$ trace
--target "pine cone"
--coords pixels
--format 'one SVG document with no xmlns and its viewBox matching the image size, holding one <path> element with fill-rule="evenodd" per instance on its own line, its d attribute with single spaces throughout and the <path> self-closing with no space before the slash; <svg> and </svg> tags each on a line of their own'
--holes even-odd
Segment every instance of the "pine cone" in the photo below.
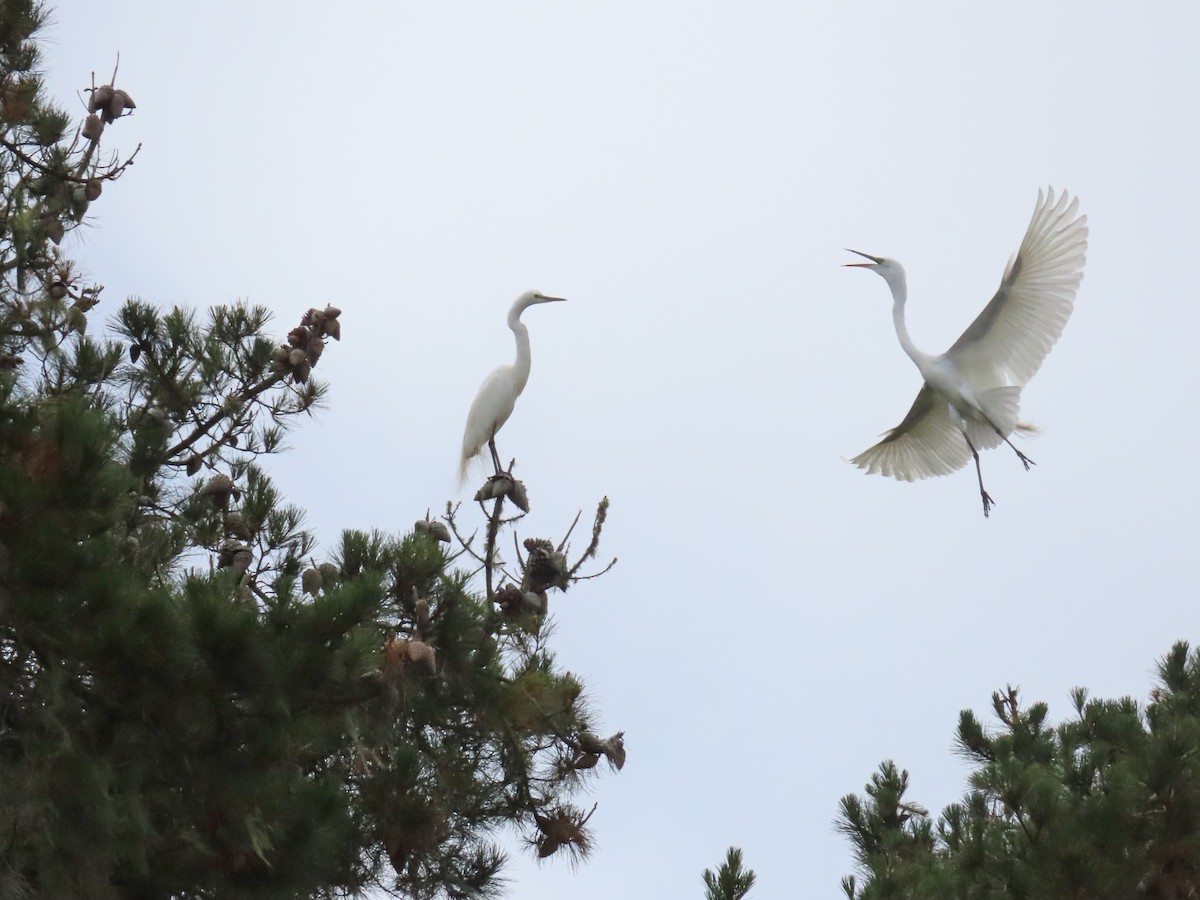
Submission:
<svg viewBox="0 0 1200 900">
<path fill-rule="evenodd" d="M 407 657 L 414 669 L 422 670 L 431 675 L 436 674 L 436 651 L 430 644 L 419 640 L 409 640 L 407 644 Z"/>
<path fill-rule="evenodd" d="M 230 568 L 242 572 L 246 572 L 253 560 L 253 555 L 248 546 L 236 540 L 229 539 L 223 542 L 218 550 L 218 568 L 225 569 Z"/>
<path fill-rule="evenodd" d="M 540 615 L 545 615 L 548 608 L 548 599 L 545 592 L 538 592 L 528 591 L 523 593 L 523 606 L 525 612 Z"/>
<path fill-rule="evenodd" d="M 623 740 L 623 732 L 619 732 L 606 739 L 602 740 L 592 733 L 588 732 L 581 732 L 576 739 L 581 750 L 587 754 L 603 754 L 614 768 L 618 770 L 622 769 L 626 759 L 626 755 Z"/>
<path fill-rule="evenodd" d="M 451 543 L 451 535 L 449 530 L 446 525 L 439 521 L 420 519 L 415 522 L 414 529 L 419 532 L 425 534 L 440 542 Z"/>
<path fill-rule="evenodd" d="M 524 594 L 520 589 L 513 585 L 507 585 L 496 594 L 494 599 L 504 613 L 508 614 L 512 614 L 520 611 L 524 603 Z"/>
<path fill-rule="evenodd" d="M 529 499 L 524 484 L 519 480 L 514 480 L 509 496 L 513 503 L 523 512 L 528 513 L 530 509 Z"/>
<path fill-rule="evenodd" d="M 107 110 L 114 94 L 114 91 L 111 85 L 103 85 L 91 91 L 88 105 L 89 113 L 95 113 L 101 110 Z"/>
<path fill-rule="evenodd" d="M 309 568 L 302 573 L 302 590 L 312 596 L 316 596 L 323 585 L 324 580 L 320 571 L 315 568 Z"/>
<path fill-rule="evenodd" d="M 82 130 L 82 134 L 84 138 L 90 141 L 97 141 L 101 136 L 104 126 L 100 116 L 93 113 L 86 117 Z"/>
<path fill-rule="evenodd" d="M 203 495 L 210 497 L 215 507 L 219 510 L 224 511 L 228 509 L 230 498 L 234 491 L 234 486 L 230 478 L 222 473 L 212 477 L 199 492 Z"/>
<path fill-rule="evenodd" d="M 570 585 L 569 568 L 565 555 L 555 549 L 549 541 L 531 538 L 524 541 L 525 548 L 529 551 L 525 571 L 525 586 L 528 590 L 543 591 L 550 587 L 555 587 L 565 591 Z"/>
<path fill-rule="evenodd" d="M 582 751 L 589 754 L 602 754 L 605 749 L 605 743 L 594 734 L 590 732 L 581 732 L 578 736 L 577 741 Z"/>
<path fill-rule="evenodd" d="M 224 527 L 226 535 L 244 540 L 248 540 L 253 537 L 253 533 L 248 523 L 243 515 L 239 512 L 227 512 L 224 521 Z"/>
<path fill-rule="evenodd" d="M 572 760 L 571 767 L 576 770 L 583 770 L 590 769 L 596 766 L 603 755 L 599 753 L 591 754 L 584 753 L 579 755 Z"/>
</svg>

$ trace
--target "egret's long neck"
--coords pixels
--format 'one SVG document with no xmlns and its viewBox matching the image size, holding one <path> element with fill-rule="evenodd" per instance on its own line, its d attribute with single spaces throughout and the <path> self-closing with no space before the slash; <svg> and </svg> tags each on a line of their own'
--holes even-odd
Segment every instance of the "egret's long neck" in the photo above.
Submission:
<svg viewBox="0 0 1200 900">
<path fill-rule="evenodd" d="M 896 332 L 899 342 L 906 353 L 919 367 L 928 356 L 915 346 L 908 332 L 905 317 L 905 307 L 907 296 L 906 277 L 901 271 L 886 278 L 892 293 L 894 302 L 893 309 L 893 319 Z"/>
<path fill-rule="evenodd" d="M 520 315 L 523 310 L 514 308 L 510 313 L 508 319 L 508 324 L 515 336 L 516 346 L 516 356 L 513 366 L 514 377 L 516 385 L 516 391 L 519 395 L 523 390 L 528 380 L 531 366 L 531 356 L 529 334 L 527 327 L 520 320 Z"/>
</svg>

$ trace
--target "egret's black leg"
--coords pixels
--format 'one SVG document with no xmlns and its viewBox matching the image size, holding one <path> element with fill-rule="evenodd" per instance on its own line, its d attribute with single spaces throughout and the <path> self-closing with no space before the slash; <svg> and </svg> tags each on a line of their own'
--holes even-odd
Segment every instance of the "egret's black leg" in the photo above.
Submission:
<svg viewBox="0 0 1200 900">
<path fill-rule="evenodd" d="M 1030 467 L 1037 464 L 1033 460 L 1028 457 L 1010 441 L 1008 437 L 988 418 L 985 417 L 985 420 L 1001 438 L 1016 454 L 1022 463 L 1026 471 L 1029 471 Z"/>
<path fill-rule="evenodd" d="M 1019 449 L 997 428 L 993 426 L 998 434 L 1004 441 L 1016 454 L 1023 464 L 1025 470 L 1028 471 L 1032 465 L 1037 465 L 1034 461 L 1028 457 Z"/>
<path fill-rule="evenodd" d="M 496 474 L 500 474 L 503 472 L 498 455 L 497 449 L 493 438 L 489 438 L 488 445 L 494 465 Z"/>
<path fill-rule="evenodd" d="M 964 431 L 964 437 L 972 453 L 976 467 L 979 486 L 983 505 L 983 509 L 985 518 L 989 517 L 990 509 L 994 502 L 983 486 L 979 455 L 976 449 Z"/>
<path fill-rule="evenodd" d="M 1005 441 L 1016 454 L 1023 464 L 1025 470 L 1028 471 L 1032 465 L 1037 465 L 1034 461 L 1028 457 L 1019 449 L 1014 446 L 1008 438 L 1004 438 Z"/>
</svg>

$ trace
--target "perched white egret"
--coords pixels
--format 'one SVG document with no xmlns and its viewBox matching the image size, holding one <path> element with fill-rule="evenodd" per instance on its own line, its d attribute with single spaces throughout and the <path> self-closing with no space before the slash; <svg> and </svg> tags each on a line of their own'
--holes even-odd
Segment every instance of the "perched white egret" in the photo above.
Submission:
<svg viewBox="0 0 1200 900">
<path fill-rule="evenodd" d="M 916 348 L 907 331 L 904 312 L 907 293 L 905 271 L 897 261 L 850 250 L 872 262 L 846 264 L 871 269 L 886 280 L 894 298 L 893 317 L 899 343 L 918 368 L 925 382 L 905 419 L 874 446 L 850 460 L 869 474 L 877 473 L 907 481 L 948 474 L 961 468 L 974 457 L 985 518 L 994 502 L 984 488 L 977 451 L 1008 443 L 1028 471 L 1032 461 L 1008 440 L 1014 429 L 1033 430 L 1018 422 L 1020 394 L 1062 332 L 1071 313 L 1084 266 L 1088 232 L 1085 216 L 1077 216 L 1078 198 L 1071 199 L 1065 191 L 1057 201 L 1052 188 L 1044 198 L 1041 190 L 1030 224 L 1019 249 L 1006 268 L 998 291 L 983 311 L 945 354 L 933 356 Z"/>
<path fill-rule="evenodd" d="M 508 419 L 513 411 L 517 397 L 521 394 L 529 378 L 531 364 L 530 343 L 528 329 L 520 320 L 521 315 L 529 306 L 549 302 L 562 302 L 565 298 L 551 297 L 535 291 L 527 291 L 517 298 L 508 313 L 507 324 L 515 335 L 516 357 L 513 365 L 500 365 L 483 382 L 469 410 L 464 433 L 459 473 L 459 484 L 464 483 L 471 459 L 480 454 L 485 443 L 488 445 L 497 474 L 503 471 L 494 442 L 495 435 Z"/>
</svg>

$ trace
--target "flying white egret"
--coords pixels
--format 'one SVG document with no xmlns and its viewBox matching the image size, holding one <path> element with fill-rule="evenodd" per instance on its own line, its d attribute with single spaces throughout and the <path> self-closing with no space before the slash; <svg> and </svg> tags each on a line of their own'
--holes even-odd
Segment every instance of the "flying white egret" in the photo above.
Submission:
<svg viewBox="0 0 1200 900">
<path fill-rule="evenodd" d="M 529 306 L 549 302 L 563 302 L 565 298 L 551 297 L 535 291 L 528 291 L 518 297 L 508 313 L 507 324 L 515 335 L 516 357 L 513 365 L 500 365 L 483 382 L 469 410 L 464 433 L 459 473 L 459 485 L 464 482 L 471 459 L 480 454 L 485 443 L 489 448 L 497 475 L 503 471 L 494 442 L 495 435 L 508 419 L 513 411 L 517 397 L 521 394 L 529 378 L 531 362 L 529 332 L 519 317 Z"/>
<path fill-rule="evenodd" d="M 1064 192 L 1056 203 L 1053 188 L 1044 199 L 1041 190 L 1030 224 L 1018 252 L 1010 260 L 997 293 L 962 336 L 942 356 L 925 353 L 914 346 L 905 323 L 906 281 L 904 268 L 894 260 L 850 250 L 872 262 L 846 264 L 871 269 L 886 280 L 894 298 L 893 317 L 899 343 L 918 368 L 925 382 L 904 420 L 877 444 L 850 460 L 869 474 L 878 473 L 907 482 L 955 472 L 974 457 L 985 518 L 994 502 L 984 488 L 978 451 L 1008 443 L 1028 471 L 1032 461 L 1008 440 L 1014 429 L 1034 430 L 1018 422 L 1020 394 L 1062 332 L 1071 313 L 1084 266 L 1088 232 L 1086 216 L 1077 216 L 1078 201 Z"/>
</svg>

